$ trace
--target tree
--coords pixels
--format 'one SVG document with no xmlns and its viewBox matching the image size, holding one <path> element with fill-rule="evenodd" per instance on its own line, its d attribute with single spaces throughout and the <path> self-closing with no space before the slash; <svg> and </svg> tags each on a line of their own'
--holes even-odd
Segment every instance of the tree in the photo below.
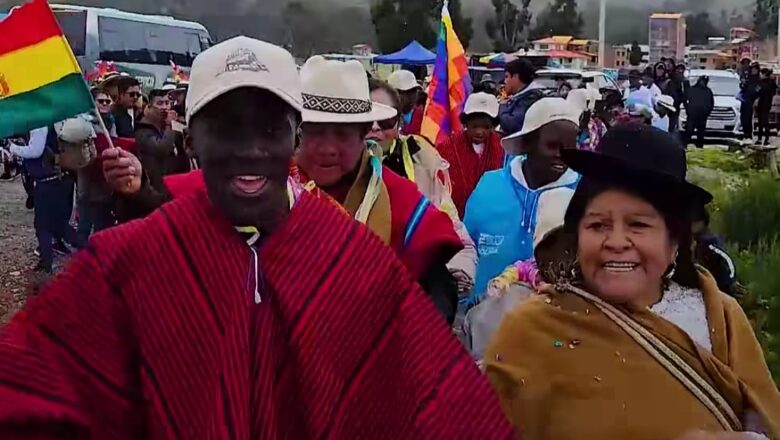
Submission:
<svg viewBox="0 0 780 440">
<path fill-rule="evenodd" d="M 379 0 L 371 9 L 371 16 L 380 49 L 386 53 L 394 52 L 404 47 L 413 40 L 417 40 L 425 47 L 434 47 L 438 35 L 441 9 L 443 4 L 443 0 Z M 462 12 L 461 0 L 449 0 L 448 8 L 453 24 L 454 29 L 464 47 L 467 47 L 473 35 L 472 19 L 464 16 Z"/>
<path fill-rule="evenodd" d="M 753 16 L 753 28 L 759 38 L 763 39 L 777 34 L 777 25 L 778 19 L 777 10 L 778 0 L 755 0 L 755 8 Z"/>
<path fill-rule="evenodd" d="M 529 11 L 530 0 L 522 0 L 522 9 L 518 9 L 516 5 L 509 0 L 492 0 L 493 5 L 495 12 L 495 16 L 487 21 L 485 25 L 486 32 L 492 41 L 494 50 L 498 52 L 512 52 L 516 50 L 522 40 L 524 30 L 529 27 L 532 15 Z"/>
<path fill-rule="evenodd" d="M 473 22 L 472 18 L 464 17 L 461 4 L 461 0 L 449 0 L 448 8 L 453 24 L 454 29 L 458 37 L 464 48 L 468 48 L 470 42 L 473 36 Z M 441 4 L 438 8 L 441 9 Z"/>
<path fill-rule="evenodd" d="M 629 64 L 632 66 L 637 67 L 641 65 L 643 56 L 641 48 L 638 42 L 634 41 L 632 43 L 629 55 Z"/>
<path fill-rule="evenodd" d="M 532 32 L 533 38 L 539 38 L 554 35 L 572 35 L 577 36 L 581 34 L 584 23 L 582 16 L 578 11 L 577 0 L 555 0 L 550 4 L 538 15 L 536 26 Z"/>
<path fill-rule="evenodd" d="M 686 39 L 689 44 L 708 44 L 708 37 L 719 36 L 722 34 L 719 30 L 712 22 L 708 12 L 704 11 L 695 14 L 691 14 L 686 17 L 687 28 L 686 33 Z"/>
<path fill-rule="evenodd" d="M 378 43 L 381 50 L 386 53 L 394 52 L 403 48 L 412 40 L 416 40 L 426 47 L 434 47 L 437 35 L 433 25 L 434 21 L 438 19 L 438 1 L 424 0 L 381 0 L 371 7 L 371 17 L 376 31 Z"/>
</svg>

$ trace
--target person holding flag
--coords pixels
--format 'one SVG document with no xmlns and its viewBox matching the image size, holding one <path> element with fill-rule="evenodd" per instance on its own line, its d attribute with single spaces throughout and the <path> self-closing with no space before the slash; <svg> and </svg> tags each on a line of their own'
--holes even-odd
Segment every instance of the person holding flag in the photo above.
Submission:
<svg viewBox="0 0 780 440">
<path fill-rule="evenodd" d="M 82 246 L 75 230 L 68 224 L 72 211 L 75 180 L 73 172 L 83 165 L 79 156 L 94 135 L 90 124 L 83 119 L 70 117 L 94 110 L 94 102 L 75 57 L 54 16 L 45 0 L 35 0 L 24 7 L 15 8 L 0 24 L 0 35 L 8 36 L 0 39 L 0 138 L 20 133 L 30 133 L 30 141 L 25 145 L 12 145 L 11 152 L 24 160 L 25 171 L 34 181 L 34 221 L 40 258 L 35 270 L 48 274 L 53 271 L 53 239 L 64 240 L 77 247 Z"/>
</svg>

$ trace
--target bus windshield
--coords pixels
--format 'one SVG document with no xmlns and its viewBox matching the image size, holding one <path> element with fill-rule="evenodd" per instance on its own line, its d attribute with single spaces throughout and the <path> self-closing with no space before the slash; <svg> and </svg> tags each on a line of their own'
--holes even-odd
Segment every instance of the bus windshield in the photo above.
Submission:
<svg viewBox="0 0 780 440">
<path fill-rule="evenodd" d="M 73 51 L 75 56 L 81 56 L 85 55 L 86 32 L 87 15 L 87 11 L 82 11 L 56 10 L 54 14 L 67 40 Z"/>
<path fill-rule="evenodd" d="M 205 34 L 197 30 L 180 27 L 100 16 L 98 20 L 98 25 L 100 52 L 100 59 L 107 61 L 133 63 L 161 65 L 168 65 L 171 61 L 180 66 L 190 67 L 194 59 L 204 48 L 202 42 Z"/>
</svg>

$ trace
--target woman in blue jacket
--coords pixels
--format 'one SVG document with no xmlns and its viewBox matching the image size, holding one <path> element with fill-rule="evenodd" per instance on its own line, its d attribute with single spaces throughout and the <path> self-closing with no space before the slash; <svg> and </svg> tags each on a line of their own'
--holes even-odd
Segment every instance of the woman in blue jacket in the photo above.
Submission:
<svg viewBox="0 0 780 440">
<path fill-rule="evenodd" d="M 575 148 L 578 133 L 579 116 L 569 103 L 560 98 L 543 98 L 529 108 L 522 130 L 503 140 L 503 145 L 509 154 L 521 154 L 508 162 L 503 169 L 486 173 L 481 179 L 467 204 L 464 222 L 478 249 L 479 260 L 474 289 L 468 300 L 469 305 L 477 304 L 486 291 L 488 282 L 503 272 L 506 267 L 517 261 L 533 257 L 533 235 L 538 215 L 539 201 L 548 190 L 561 187 L 575 188 L 580 176 L 565 165 L 561 158 L 561 149 Z"/>
</svg>

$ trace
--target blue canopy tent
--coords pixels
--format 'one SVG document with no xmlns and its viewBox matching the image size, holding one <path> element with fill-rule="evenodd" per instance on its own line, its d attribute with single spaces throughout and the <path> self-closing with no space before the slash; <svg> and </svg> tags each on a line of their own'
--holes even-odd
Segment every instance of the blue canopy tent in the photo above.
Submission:
<svg viewBox="0 0 780 440">
<path fill-rule="evenodd" d="M 375 56 L 372 62 L 382 64 L 415 65 L 429 65 L 435 63 L 436 54 L 423 47 L 418 41 L 412 41 L 409 45 L 397 52 L 385 55 Z"/>
</svg>

